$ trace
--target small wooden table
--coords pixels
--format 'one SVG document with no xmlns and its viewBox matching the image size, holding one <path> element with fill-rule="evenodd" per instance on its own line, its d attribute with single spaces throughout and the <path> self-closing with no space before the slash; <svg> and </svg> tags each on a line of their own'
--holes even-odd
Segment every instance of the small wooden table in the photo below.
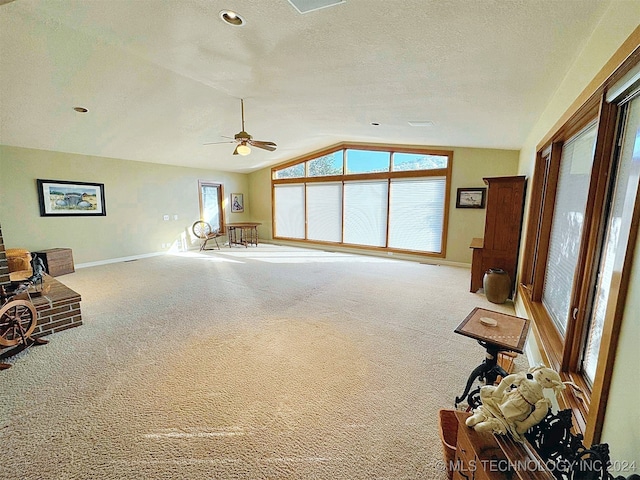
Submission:
<svg viewBox="0 0 640 480">
<path fill-rule="evenodd" d="M 75 272 L 74 263 L 71 248 L 53 248 L 34 252 L 33 253 L 43 260 L 46 273 L 53 277 Z"/>
<path fill-rule="evenodd" d="M 244 245 L 246 248 L 249 245 L 258 245 L 258 239 L 257 226 L 262 224 L 258 222 L 237 222 L 226 224 L 228 238 L 230 248 L 234 245 Z"/>
<path fill-rule="evenodd" d="M 462 322 L 453 332 L 478 340 L 476 341 L 486 349 L 485 360 L 473 370 L 469 377 L 463 394 L 455 398 L 456 406 L 466 398 L 469 406 L 473 408 L 477 407 L 476 396 L 479 392 L 479 387 L 470 393 L 471 387 L 477 377 L 488 385 L 494 384 L 498 376 L 507 377 L 507 372 L 496 362 L 500 351 L 512 351 L 522 354 L 530 323 L 529 319 L 522 318 L 476 307 Z M 492 321 L 496 321 L 496 326 L 486 325 Z"/>
</svg>

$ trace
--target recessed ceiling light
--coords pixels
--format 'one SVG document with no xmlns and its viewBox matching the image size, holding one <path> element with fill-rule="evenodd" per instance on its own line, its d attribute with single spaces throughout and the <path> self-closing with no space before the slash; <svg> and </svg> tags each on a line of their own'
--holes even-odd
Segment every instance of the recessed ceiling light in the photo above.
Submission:
<svg viewBox="0 0 640 480">
<path fill-rule="evenodd" d="M 245 25 L 246 21 L 240 15 L 233 11 L 229 10 L 222 10 L 219 14 L 220 18 L 226 23 L 233 26 L 241 26 Z"/>
<path fill-rule="evenodd" d="M 418 127 L 429 127 L 434 126 L 434 122 L 432 121 L 410 121 L 407 123 L 411 126 Z"/>
<path fill-rule="evenodd" d="M 83 113 L 87 113 L 88 111 L 89 110 L 83 107 L 75 107 L 73 108 L 76 112 Z"/>
</svg>

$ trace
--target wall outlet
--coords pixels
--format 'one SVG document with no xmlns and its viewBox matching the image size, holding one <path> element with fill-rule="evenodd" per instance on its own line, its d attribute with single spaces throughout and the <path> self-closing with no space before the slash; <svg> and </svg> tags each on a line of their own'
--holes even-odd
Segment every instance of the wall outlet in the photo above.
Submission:
<svg viewBox="0 0 640 480">
<path fill-rule="evenodd" d="M 173 217 L 174 220 L 178 220 L 178 215 L 176 214 L 174 214 Z"/>
<path fill-rule="evenodd" d="M 388 257 L 389 256 L 393 256 L 394 252 L 387 252 Z"/>
<path fill-rule="evenodd" d="M 165 214 L 163 217 L 164 222 L 165 221 L 169 221 L 170 218 L 169 215 Z"/>
</svg>

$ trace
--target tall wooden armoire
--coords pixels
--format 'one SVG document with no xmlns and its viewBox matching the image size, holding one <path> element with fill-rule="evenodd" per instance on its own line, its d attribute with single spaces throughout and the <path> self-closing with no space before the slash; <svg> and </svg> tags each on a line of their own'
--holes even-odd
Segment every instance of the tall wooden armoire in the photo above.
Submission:
<svg viewBox="0 0 640 480">
<path fill-rule="evenodd" d="M 492 268 L 499 268 L 507 271 L 512 283 L 510 292 L 514 292 L 523 213 L 526 185 L 526 176 L 512 176 L 508 177 L 496 177 L 483 179 L 488 186 L 487 193 L 485 229 L 483 238 L 474 238 L 470 246 L 473 250 L 470 292 L 477 292 L 483 285 L 483 277 L 486 271 Z"/>
</svg>

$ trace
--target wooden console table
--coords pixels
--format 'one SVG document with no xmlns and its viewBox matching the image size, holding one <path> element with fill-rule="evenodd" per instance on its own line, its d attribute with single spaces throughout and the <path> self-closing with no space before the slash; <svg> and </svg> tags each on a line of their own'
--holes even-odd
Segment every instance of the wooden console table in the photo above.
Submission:
<svg viewBox="0 0 640 480">
<path fill-rule="evenodd" d="M 504 435 L 496 435 L 486 432 L 479 432 L 465 425 L 465 421 L 471 413 L 455 411 L 458 422 L 456 453 L 453 471 L 453 480 L 498 480 L 507 479 L 530 480 L 553 480 L 554 476 L 532 446 L 527 443 L 518 443 L 508 436 Z"/>
<path fill-rule="evenodd" d="M 234 245 L 243 245 L 246 247 L 250 245 L 258 246 L 258 238 L 257 227 L 262 224 L 258 222 L 236 222 L 226 224 L 227 233 L 230 247 Z"/>
</svg>

